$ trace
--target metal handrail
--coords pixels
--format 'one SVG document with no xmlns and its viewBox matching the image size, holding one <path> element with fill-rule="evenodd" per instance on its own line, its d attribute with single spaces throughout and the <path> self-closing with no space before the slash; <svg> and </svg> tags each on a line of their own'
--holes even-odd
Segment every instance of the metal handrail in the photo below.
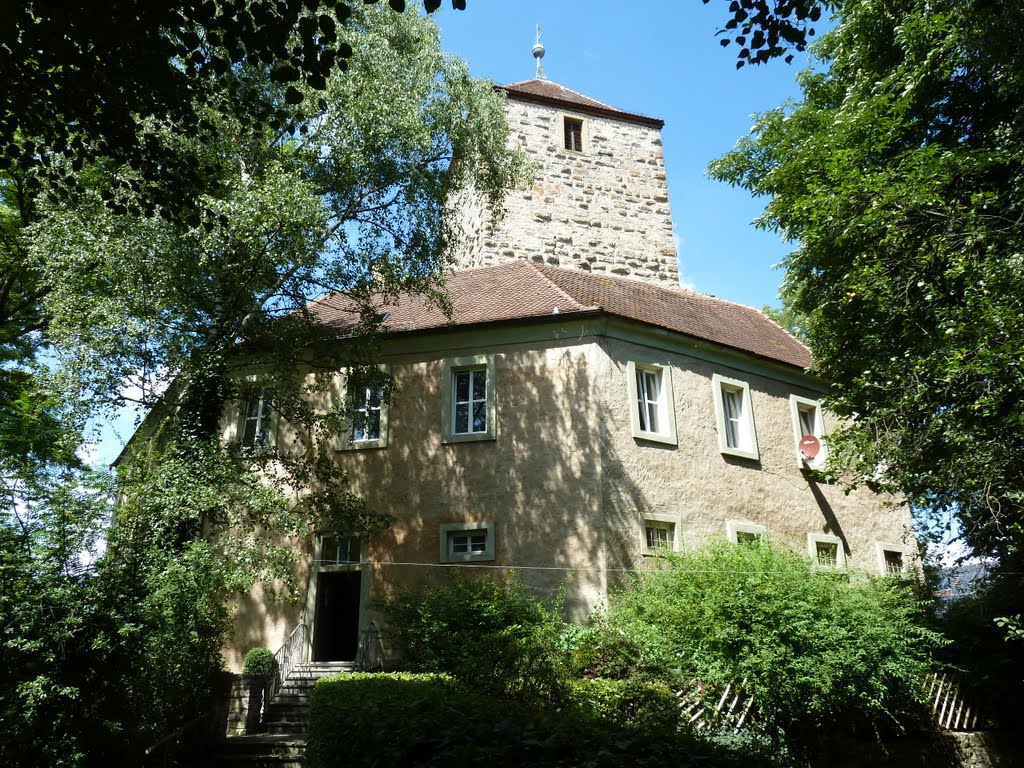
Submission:
<svg viewBox="0 0 1024 768">
<path fill-rule="evenodd" d="M 306 660 L 306 627 L 305 623 L 299 623 L 292 631 L 288 638 L 275 654 L 275 669 L 274 674 L 267 688 L 265 701 L 268 705 L 280 689 L 295 665 Z"/>
</svg>

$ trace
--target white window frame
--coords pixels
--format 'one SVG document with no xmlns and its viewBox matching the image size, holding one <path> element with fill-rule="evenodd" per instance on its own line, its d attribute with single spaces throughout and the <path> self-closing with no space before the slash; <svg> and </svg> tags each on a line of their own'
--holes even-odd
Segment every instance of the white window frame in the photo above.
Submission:
<svg viewBox="0 0 1024 768">
<path fill-rule="evenodd" d="M 583 154 L 587 153 L 589 141 L 589 127 L 587 118 L 582 115 L 564 112 L 558 113 L 557 126 L 558 134 L 557 145 L 561 151 L 565 151 L 575 154 Z M 576 121 L 580 123 L 580 149 L 578 150 L 565 146 L 565 131 L 567 119 Z"/>
<path fill-rule="evenodd" d="M 832 568 L 841 569 L 846 567 L 846 555 L 842 541 L 838 536 L 827 534 L 822 534 L 808 533 L 807 540 L 808 553 L 814 564 L 824 568 Z M 824 544 L 836 545 L 836 561 L 834 565 L 823 563 L 819 560 L 817 546 L 819 543 Z"/>
<path fill-rule="evenodd" d="M 279 415 L 273 404 L 273 389 L 269 387 L 255 384 L 250 384 L 243 389 L 243 395 L 241 399 L 238 426 L 238 442 L 241 450 L 249 454 L 259 454 L 273 451 L 277 446 L 278 419 Z M 259 400 L 259 412 L 256 419 L 256 435 L 259 435 L 260 427 L 265 425 L 267 438 L 265 443 L 259 443 L 255 441 L 251 444 L 245 444 L 246 424 L 250 421 L 249 415 L 250 405 L 255 398 Z"/>
<path fill-rule="evenodd" d="M 751 534 L 763 540 L 767 538 L 767 530 L 766 526 L 737 520 L 726 520 L 726 532 L 728 540 L 735 544 L 739 544 L 739 534 Z"/>
<path fill-rule="evenodd" d="M 443 362 L 442 373 L 442 442 L 449 443 L 496 440 L 496 375 L 495 356 L 491 354 L 478 355 L 448 359 Z M 461 373 L 480 370 L 485 371 L 486 427 L 482 432 L 455 432 L 456 405 L 456 376 Z M 472 410 L 470 410 L 470 422 L 472 419 Z"/>
<path fill-rule="evenodd" d="M 359 565 L 362 560 L 362 540 L 357 537 L 340 537 L 349 541 L 349 560 L 334 560 L 328 561 L 325 557 L 328 542 L 337 538 L 331 534 L 318 534 L 317 549 L 317 554 L 315 565 L 320 568 L 338 568 Z M 351 559 L 354 555 L 355 559 Z"/>
<path fill-rule="evenodd" d="M 677 515 L 672 515 L 648 512 L 644 514 L 640 533 L 641 545 L 643 554 L 655 556 L 667 552 L 677 552 L 680 548 L 680 538 L 681 518 Z M 646 531 L 649 523 L 653 523 L 657 527 L 671 526 L 671 537 L 667 547 L 649 547 L 647 539 Z"/>
<path fill-rule="evenodd" d="M 716 418 L 720 453 L 753 460 L 759 460 L 759 452 L 749 386 L 748 382 L 723 376 L 717 373 L 712 376 L 713 399 Z M 736 446 L 729 445 L 727 421 L 727 411 L 724 395 L 726 391 L 740 394 L 742 412 L 736 423 L 738 429 Z"/>
<path fill-rule="evenodd" d="M 910 548 L 905 545 L 901 544 L 882 542 L 876 542 L 876 552 L 879 571 L 882 575 L 895 576 L 905 576 L 910 573 Z M 902 565 L 900 572 L 893 572 L 888 569 L 885 556 L 886 552 L 892 552 L 901 554 Z"/>
<path fill-rule="evenodd" d="M 796 447 L 797 461 L 798 466 L 802 467 L 819 468 L 824 465 L 827 452 L 824 440 L 824 434 L 823 409 L 820 401 L 795 395 L 790 395 L 791 415 Z M 817 456 L 813 459 L 808 459 L 800 452 L 799 443 L 806 434 L 800 413 L 813 409 L 813 427 L 811 433 L 821 441 L 821 448 Z"/>
<path fill-rule="evenodd" d="M 495 523 L 491 521 L 472 521 L 468 522 L 440 524 L 440 563 L 450 563 L 490 561 L 495 560 Z M 454 553 L 451 544 L 453 537 L 463 534 L 470 535 L 482 531 L 486 534 L 485 549 L 480 552 Z"/>
<path fill-rule="evenodd" d="M 663 364 L 638 363 L 630 360 L 627 364 L 627 387 L 632 433 L 634 438 L 664 443 L 677 446 L 677 439 L 674 400 L 671 371 L 671 366 Z M 657 406 L 657 430 L 647 430 L 641 420 L 639 409 L 641 389 L 638 383 L 638 374 L 653 374 L 657 376 L 659 387 Z"/>
<path fill-rule="evenodd" d="M 386 448 L 388 444 L 389 399 L 383 390 L 379 411 L 380 417 L 379 435 L 375 438 L 369 439 L 353 439 L 353 430 L 352 411 L 347 412 L 336 439 L 336 450 L 357 450 Z M 344 384 L 343 405 L 346 409 L 355 407 L 357 401 L 350 400 L 348 389 L 353 384 L 353 380 L 359 378 L 351 374 L 345 375 Z M 382 374 L 385 379 L 390 375 L 390 366 L 381 364 L 377 366 L 378 371 Z M 368 386 L 362 389 L 369 390 Z M 365 393 L 363 398 L 365 402 Z"/>
</svg>

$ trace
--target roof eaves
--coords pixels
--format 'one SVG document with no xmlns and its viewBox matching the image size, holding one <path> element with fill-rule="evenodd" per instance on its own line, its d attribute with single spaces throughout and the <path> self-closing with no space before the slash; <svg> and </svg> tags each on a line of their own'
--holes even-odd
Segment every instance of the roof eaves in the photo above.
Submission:
<svg viewBox="0 0 1024 768">
<path fill-rule="evenodd" d="M 510 90 L 509 86 L 495 85 L 494 89 L 506 93 L 509 98 L 527 102 L 562 108 L 571 111 L 633 123 L 659 129 L 664 128 L 664 121 L 660 119 L 622 111 L 614 108 L 592 104 L 584 104 L 569 100 L 516 90 Z"/>
</svg>

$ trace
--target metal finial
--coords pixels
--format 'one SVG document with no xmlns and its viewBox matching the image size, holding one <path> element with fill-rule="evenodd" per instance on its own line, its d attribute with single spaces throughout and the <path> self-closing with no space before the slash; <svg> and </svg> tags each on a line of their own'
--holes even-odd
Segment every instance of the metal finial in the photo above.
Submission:
<svg viewBox="0 0 1024 768">
<path fill-rule="evenodd" d="M 537 24 L 535 43 L 532 49 L 532 53 L 536 60 L 536 79 L 546 79 L 542 65 L 542 59 L 545 53 L 545 49 L 540 40 L 542 35 L 541 28 Z"/>
</svg>

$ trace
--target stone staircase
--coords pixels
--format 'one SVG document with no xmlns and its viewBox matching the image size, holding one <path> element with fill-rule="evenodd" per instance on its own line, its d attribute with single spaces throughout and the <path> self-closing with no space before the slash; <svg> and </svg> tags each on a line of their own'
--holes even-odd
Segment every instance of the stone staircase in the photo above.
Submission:
<svg viewBox="0 0 1024 768">
<path fill-rule="evenodd" d="M 228 737 L 218 757 L 217 766 L 224 768 L 231 766 L 251 768 L 304 768 L 305 741 L 313 688 L 319 678 L 354 671 L 353 662 L 310 662 L 296 664 L 275 696 L 264 708 L 263 724 L 265 732 L 257 735 Z"/>
</svg>

